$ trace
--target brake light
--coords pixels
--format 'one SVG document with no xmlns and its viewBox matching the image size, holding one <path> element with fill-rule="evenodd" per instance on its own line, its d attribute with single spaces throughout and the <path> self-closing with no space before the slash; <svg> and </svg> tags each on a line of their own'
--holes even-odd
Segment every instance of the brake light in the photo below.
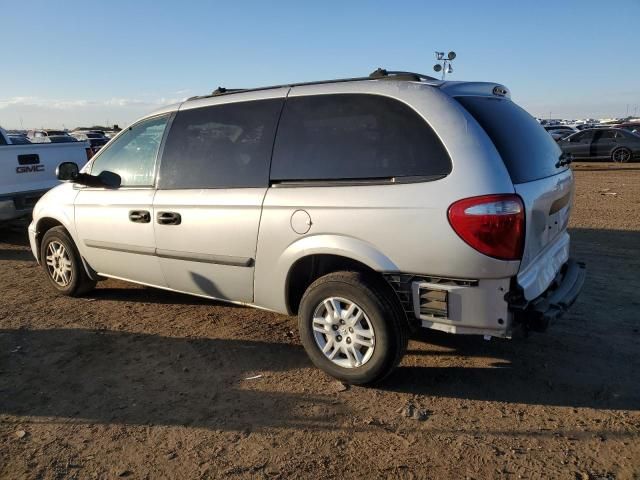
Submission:
<svg viewBox="0 0 640 480">
<path fill-rule="evenodd" d="M 486 255 L 503 260 L 520 260 L 522 256 L 525 236 L 525 212 L 523 203 L 520 197 L 514 194 L 498 194 L 474 197 L 461 200 L 454 203 L 448 208 L 448 219 L 453 229 L 465 242 L 478 251 Z"/>
<path fill-rule="evenodd" d="M 92 149 L 90 148 L 85 148 L 85 152 L 87 157 L 87 161 L 88 161 L 93 157 L 94 153 Z"/>
</svg>

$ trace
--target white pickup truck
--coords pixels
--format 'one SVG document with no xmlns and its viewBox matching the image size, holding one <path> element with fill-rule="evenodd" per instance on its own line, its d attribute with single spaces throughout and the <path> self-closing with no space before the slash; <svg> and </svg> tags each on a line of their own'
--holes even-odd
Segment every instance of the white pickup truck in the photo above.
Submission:
<svg viewBox="0 0 640 480">
<path fill-rule="evenodd" d="M 90 147 L 87 142 L 54 143 L 40 144 L 24 144 L 14 145 L 4 130 L 0 127 L 0 223 L 28 215 L 37 201 L 45 192 L 59 183 L 56 177 L 56 166 L 65 161 L 75 162 L 80 166 L 85 164 L 91 155 Z"/>
</svg>

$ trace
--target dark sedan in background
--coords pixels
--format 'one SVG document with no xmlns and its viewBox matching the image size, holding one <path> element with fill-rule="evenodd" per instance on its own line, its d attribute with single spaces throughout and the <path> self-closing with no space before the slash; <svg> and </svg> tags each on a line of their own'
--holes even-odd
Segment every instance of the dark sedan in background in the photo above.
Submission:
<svg viewBox="0 0 640 480">
<path fill-rule="evenodd" d="M 97 153 L 109 140 L 102 132 L 96 131 L 78 131 L 70 133 L 78 140 L 81 141 L 85 141 L 89 142 L 93 153 Z"/>
<path fill-rule="evenodd" d="M 563 125 L 554 125 L 550 126 L 546 125 L 544 127 L 547 132 L 551 135 L 554 140 L 558 141 L 563 138 L 567 137 L 577 131 L 575 128 L 569 126 Z"/>
<path fill-rule="evenodd" d="M 622 163 L 632 161 L 640 157 L 640 136 L 627 130 L 615 128 L 610 128 L 606 129 L 590 129 L 581 131 L 559 141 L 558 144 L 563 152 L 572 154 L 573 158 L 577 160 L 609 160 Z"/>
</svg>

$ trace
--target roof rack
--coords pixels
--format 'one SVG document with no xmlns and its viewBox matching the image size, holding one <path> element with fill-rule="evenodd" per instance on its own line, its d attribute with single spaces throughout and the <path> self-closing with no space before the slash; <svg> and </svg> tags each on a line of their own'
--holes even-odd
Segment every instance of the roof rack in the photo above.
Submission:
<svg viewBox="0 0 640 480">
<path fill-rule="evenodd" d="M 393 80 L 416 81 L 428 80 L 431 81 L 439 81 L 436 78 L 422 74 L 413 72 L 399 71 L 389 71 L 383 68 L 379 68 L 372 72 L 369 76 L 370 79 L 384 79 Z"/>
<path fill-rule="evenodd" d="M 243 91 L 245 91 L 248 89 L 243 89 L 239 88 L 235 89 L 228 89 L 224 87 L 219 86 L 218 88 L 214 90 L 211 94 L 211 96 L 216 96 L 225 94 L 230 93 L 235 93 Z"/>
<path fill-rule="evenodd" d="M 314 85 L 318 85 L 330 83 L 336 83 L 360 81 L 371 80 L 385 80 L 408 81 L 440 81 L 433 77 L 418 73 L 401 71 L 390 71 L 382 68 L 378 68 L 366 77 L 356 77 L 305 82 L 284 84 L 271 86 L 243 89 L 239 88 L 229 89 L 220 86 L 208 95 L 189 97 L 187 101 L 231 94 L 235 93 L 266 90 L 286 87 L 290 87 Z"/>
</svg>

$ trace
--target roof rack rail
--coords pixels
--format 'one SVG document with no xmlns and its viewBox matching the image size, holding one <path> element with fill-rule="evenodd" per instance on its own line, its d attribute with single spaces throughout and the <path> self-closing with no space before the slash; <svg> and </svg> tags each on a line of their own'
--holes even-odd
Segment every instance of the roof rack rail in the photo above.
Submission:
<svg viewBox="0 0 640 480">
<path fill-rule="evenodd" d="M 228 89 L 224 87 L 219 86 L 218 88 L 214 90 L 211 94 L 211 96 L 216 96 L 225 94 L 230 93 L 235 93 L 243 91 L 246 91 L 247 89 L 238 88 L 236 89 Z"/>
<path fill-rule="evenodd" d="M 258 91 L 278 88 L 289 87 L 316 85 L 331 83 L 347 82 L 371 80 L 389 80 L 412 81 L 420 81 L 424 80 L 433 81 L 440 81 L 433 77 L 418 73 L 401 71 L 392 71 L 381 68 L 379 68 L 366 77 L 357 77 L 316 81 L 284 84 L 271 86 L 243 89 L 228 89 L 220 86 L 208 95 L 189 97 L 187 101 L 212 97 L 242 92 Z"/>
<path fill-rule="evenodd" d="M 373 72 L 369 76 L 369 78 L 374 79 L 406 80 L 409 81 L 419 81 L 423 80 L 438 81 L 436 78 L 422 74 L 414 72 L 400 71 L 390 71 L 382 68 L 378 68 Z"/>
</svg>

